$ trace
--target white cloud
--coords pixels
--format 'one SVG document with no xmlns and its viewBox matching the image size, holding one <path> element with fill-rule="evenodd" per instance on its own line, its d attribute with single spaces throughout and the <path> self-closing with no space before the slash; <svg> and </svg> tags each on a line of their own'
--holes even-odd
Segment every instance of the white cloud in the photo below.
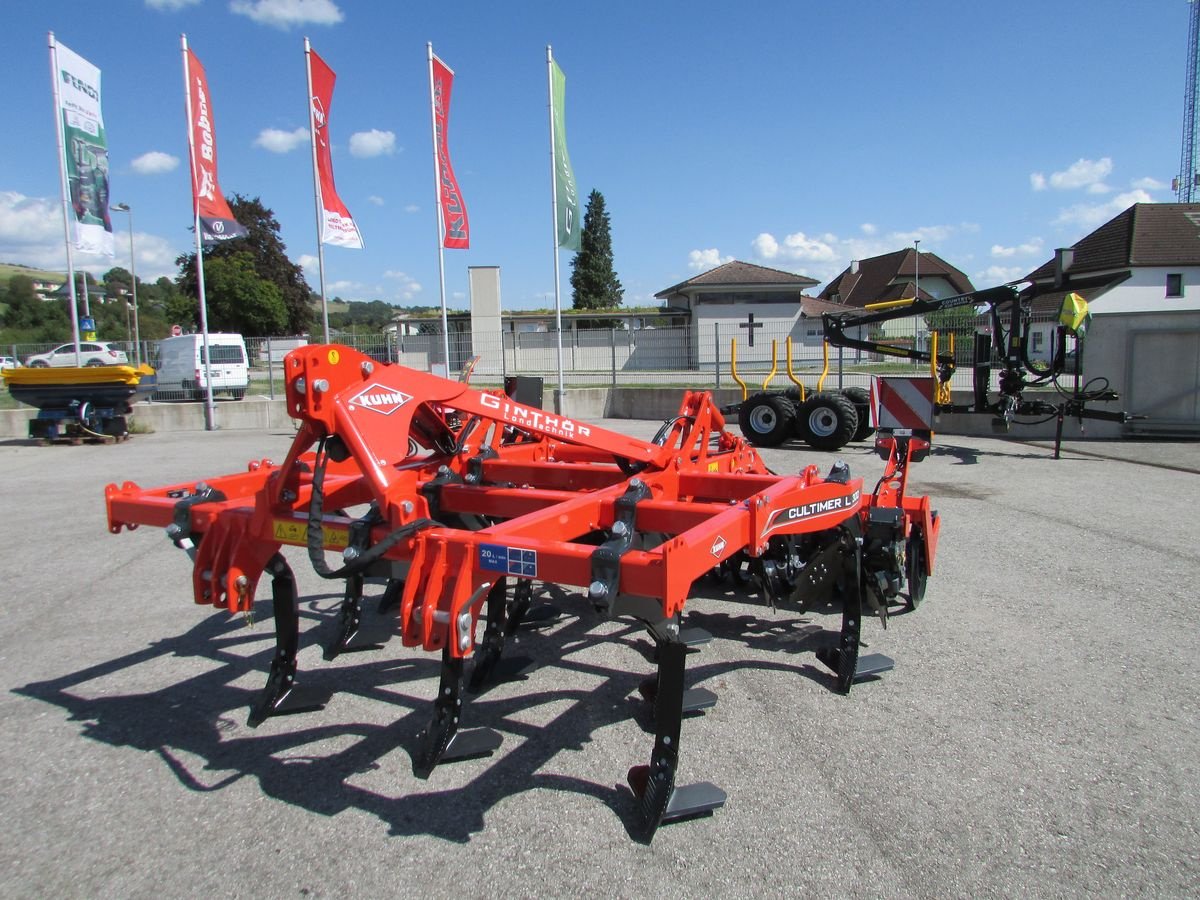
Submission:
<svg viewBox="0 0 1200 900">
<path fill-rule="evenodd" d="M 131 164 L 132 169 L 138 174 L 149 175 L 162 174 L 173 170 L 180 164 L 180 158 L 161 151 L 149 151 L 134 159 Z"/>
<path fill-rule="evenodd" d="M 142 232 L 134 232 L 134 242 L 137 274 L 139 281 L 152 282 L 163 276 L 173 278 L 179 273 L 175 261 L 181 250 L 170 241 L 159 236 Z M 122 258 L 119 240 L 117 254 L 113 262 L 104 266 L 102 271 L 106 271 L 114 265 L 126 266 L 126 260 Z"/>
<path fill-rule="evenodd" d="M 971 280 L 977 289 L 981 289 L 1015 281 L 1021 278 L 1029 272 L 1029 268 L 997 266 L 993 265 L 984 270 L 973 275 Z"/>
<path fill-rule="evenodd" d="M 1111 192 L 1112 188 L 1103 182 L 1095 182 L 1088 185 L 1086 189 L 1087 193 L 1092 194 L 1105 194 Z"/>
<path fill-rule="evenodd" d="M 1032 173 L 1030 177 L 1032 189 L 1036 191 L 1044 190 L 1048 187 L 1058 190 L 1069 190 L 1085 188 L 1094 193 L 1107 192 L 1108 188 L 1103 185 L 1103 180 L 1111 174 L 1113 169 L 1112 158 L 1105 157 L 1098 160 L 1092 160 L 1081 158 L 1062 171 L 1052 173 L 1048 178 L 1042 173 Z"/>
<path fill-rule="evenodd" d="M 297 265 L 306 270 L 306 275 L 308 271 L 315 271 L 319 266 L 319 257 L 309 254 L 302 254 L 296 261 Z"/>
<path fill-rule="evenodd" d="M 413 301 L 423 290 L 422 285 L 405 272 L 396 270 L 388 270 L 383 273 L 385 278 L 398 282 L 394 295 L 394 300 L 398 301 L 409 302 Z"/>
<path fill-rule="evenodd" d="M 349 142 L 349 148 L 351 155 L 361 158 L 367 158 L 396 152 L 394 132 L 373 129 L 365 132 L 357 132 L 351 135 Z"/>
<path fill-rule="evenodd" d="M 252 144 L 273 153 L 283 154 L 287 153 L 308 142 L 309 133 L 307 128 L 301 127 L 290 131 L 271 128 L 263 129 Z"/>
<path fill-rule="evenodd" d="M 833 259 L 835 253 L 827 240 L 833 237 L 829 234 L 811 238 L 801 231 L 784 236 L 782 244 L 770 233 L 761 233 L 752 241 L 752 246 L 759 257 L 766 260 L 777 260 L 790 262 L 803 261 L 828 261 Z"/>
<path fill-rule="evenodd" d="M 199 4 L 200 0 L 145 0 L 145 4 L 148 8 L 155 9 L 162 11 L 176 11 L 185 7 Z"/>
<path fill-rule="evenodd" d="M 770 233 L 760 233 L 752 242 L 755 260 L 827 282 L 838 274 L 853 260 L 865 259 L 912 246 L 913 240 L 920 239 L 929 251 L 959 235 L 977 233 L 980 229 L 977 223 L 964 222 L 956 225 L 923 226 L 912 230 L 881 233 L 878 227 L 860 228 L 862 234 L 844 238 L 831 233 L 813 235 L 797 232 L 778 239 Z"/>
<path fill-rule="evenodd" d="M 385 202 L 383 198 L 376 195 L 371 195 L 366 199 L 372 204 L 378 206 L 384 206 Z"/>
<path fill-rule="evenodd" d="M 1030 256 L 1042 253 L 1043 242 L 1041 238 L 1036 238 L 1018 245 L 1007 247 L 995 243 L 991 248 L 991 256 L 999 258 L 1008 258 L 1016 256 Z"/>
<path fill-rule="evenodd" d="M 420 211 L 420 207 L 416 204 L 409 204 L 404 207 L 404 211 L 407 213 L 412 214 L 416 213 Z"/>
<path fill-rule="evenodd" d="M 1061 210 L 1053 224 L 1057 225 L 1076 226 L 1089 229 L 1093 229 L 1112 218 L 1133 204 L 1153 202 L 1152 197 L 1145 191 L 1139 189 L 1116 195 L 1108 202 L 1094 205 L 1078 204 Z"/>
<path fill-rule="evenodd" d="M 62 220 L 62 207 L 60 201 L 44 198 L 28 197 L 13 191 L 0 191 L 0 259 L 50 270 L 65 270 L 66 265 Z M 134 245 L 138 278 L 144 281 L 152 281 L 164 275 L 173 276 L 177 272 L 174 262 L 180 250 L 165 238 L 143 232 L 134 232 Z M 121 227 L 119 218 L 115 227 L 124 231 L 115 242 L 116 255 L 112 258 L 89 254 L 78 254 L 75 258 L 77 268 L 99 275 L 116 265 L 128 267 L 128 230 Z"/>
<path fill-rule="evenodd" d="M 1166 189 L 1169 185 L 1151 177 L 1144 177 L 1131 181 L 1131 188 L 1148 191 L 1157 191 Z"/>
<path fill-rule="evenodd" d="M 57 239 L 58 249 L 65 263 L 65 250 L 63 246 L 62 204 L 43 198 L 30 198 L 13 191 L 0 191 L 0 249 L 0 254 L 8 252 L 7 248 L 13 245 L 32 245 Z M 27 260 L 18 258 L 14 260 L 28 264 Z M 9 259 L 13 257 L 0 255 L 0 258 Z"/>
<path fill-rule="evenodd" d="M 258 23 L 286 30 L 296 26 L 308 24 L 321 25 L 332 25 L 342 22 L 344 15 L 333 0 L 232 0 L 229 7 L 231 12 L 248 17 Z"/>
<path fill-rule="evenodd" d="M 722 256 L 716 248 L 700 250 L 690 250 L 689 255 L 688 268 L 697 271 L 706 271 L 726 263 L 733 261 L 734 257 L 730 256 Z"/>
<path fill-rule="evenodd" d="M 862 233 L 868 236 L 873 236 L 878 232 L 877 226 L 871 223 L 864 223 L 859 227 Z"/>
</svg>

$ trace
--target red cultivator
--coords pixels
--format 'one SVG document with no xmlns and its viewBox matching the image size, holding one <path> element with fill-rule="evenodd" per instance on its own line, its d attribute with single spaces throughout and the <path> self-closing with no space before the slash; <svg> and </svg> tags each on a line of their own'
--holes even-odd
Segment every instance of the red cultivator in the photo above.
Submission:
<svg viewBox="0 0 1200 900">
<path fill-rule="evenodd" d="M 890 603 L 919 603 L 934 557 L 940 523 L 927 498 L 905 497 L 906 465 L 929 444 L 910 435 L 883 438 L 886 472 L 871 493 L 839 463 L 824 477 L 812 465 L 795 475 L 773 475 L 749 445 L 724 430 L 724 420 L 707 393 L 685 393 L 678 414 L 648 443 L 400 366 L 381 365 L 347 347 L 309 346 L 290 353 L 285 364 L 289 412 L 302 424 L 284 463 L 253 462 L 247 472 L 148 490 L 129 482 L 105 488 L 110 530 L 156 524 L 193 557 L 195 602 L 248 613 L 262 573 L 271 575 L 277 648 L 266 687 L 251 713 L 250 722 L 315 704 L 295 684 L 298 625 L 296 582 L 280 550 L 283 545 L 305 546 L 319 575 L 346 581 L 338 636 L 326 651 L 327 659 L 357 645 L 364 577 L 388 577 L 385 602 L 397 606 L 403 644 L 441 653 L 441 679 L 431 721 L 420 735 L 413 771 L 425 778 L 441 761 L 485 754 L 496 747 L 500 736 L 485 729 L 460 732 L 465 659 L 478 651 L 470 682 L 477 688 L 493 674 L 505 643 L 528 613 L 533 580 L 576 586 L 600 616 L 631 617 L 644 625 L 655 642 L 658 673 L 644 688 L 654 703 L 656 739 L 650 763 L 629 773 L 640 802 L 642 836 L 648 841 L 663 821 L 713 810 L 726 798 L 714 785 L 674 786 L 682 716 L 712 703 L 712 694 L 684 689 L 686 647 L 707 637 L 682 626 L 682 613 L 695 581 L 716 570 L 744 571 L 767 603 L 808 604 L 834 596 L 843 606 L 841 633 L 820 655 L 845 693 L 857 679 L 891 667 L 885 656 L 859 657 L 861 618 L 866 607 L 885 621 Z M 325 552 L 340 551 L 344 565 L 331 570 Z"/>
</svg>

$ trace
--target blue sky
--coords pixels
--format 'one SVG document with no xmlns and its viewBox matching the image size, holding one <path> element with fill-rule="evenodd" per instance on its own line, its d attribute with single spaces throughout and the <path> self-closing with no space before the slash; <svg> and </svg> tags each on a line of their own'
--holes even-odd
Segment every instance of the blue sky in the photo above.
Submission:
<svg viewBox="0 0 1200 900">
<path fill-rule="evenodd" d="M 554 286 L 545 48 L 548 43 L 567 77 L 566 118 L 571 158 L 580 191 L 601 190 L 611 216 L 615 263 L 628 305 L 652 304 L 655 292 L 732 258 L 810 275 L 824 284 L 851 261 L 921 242 L 984 287 L 1019 277 L 1135 201 L 1174 201 L 1169 185 L 1179 168 L 1189 6 L 1184 0 L 972 3 L 804 2 L 505 2 L 413 3 L 354 0 L 5 0 L 0 42 L 7 127 L 0 134 L 0 261 L 65 269 L 46 32 L 101 69 L 113 200 L 133 206 L 138 276 L 174 275 L 174 259 L 192 240 L 179 34 L 184 33 L 209 74 L 223 191 L 258 197 L 275 211 L 288 252 L 318 287 L 303 45 L 305 35 L 338 76 L 330 122 L 336 185 L 365 237 L 366 250 L 325 247 L 329 296 L 432 306 L 439 301 L 426 41 L 456 73 L 449 131 L 451 156 L 471 221 L 471 250 L 445 251 L 448 306 L 466 309 L 467 266 L 499 265 L 505 309 L 552 306 Z M 80 266 L 97 272 L 128 263 L 127 217 L 117 213 L 117 257 L 76 257 Z M 564 306 L 569 306 L 570 253 L 560 254 Z"/>
</svg>

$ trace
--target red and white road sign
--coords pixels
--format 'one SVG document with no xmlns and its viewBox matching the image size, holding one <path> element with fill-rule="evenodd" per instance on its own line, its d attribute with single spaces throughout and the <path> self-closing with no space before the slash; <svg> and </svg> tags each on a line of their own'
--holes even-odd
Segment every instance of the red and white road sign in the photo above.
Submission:
<svg viewBox="0 0 1200 900">
<path fill-rule="evenodd" d="M 182 329 L 180 325 L 176 324 L 171 326 L 171 336 L 178 336 L 182 335 Z"/>
<path fill-rule="evenodd" d="M 935 378 L 929 377 L 879 376 L 874 379 L 872 387 L 872 409 L 876 427 L 881 430 L 909 429 L 914 430 L 932 430 L 933 422 Z"/>
</svg>

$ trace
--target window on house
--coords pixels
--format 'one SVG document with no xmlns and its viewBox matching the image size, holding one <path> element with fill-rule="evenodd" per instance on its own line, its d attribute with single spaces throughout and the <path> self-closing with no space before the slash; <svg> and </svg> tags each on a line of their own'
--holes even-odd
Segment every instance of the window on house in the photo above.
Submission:
<svg viewBox="0 0 1200 900">
<path fill-rule="evenodd" d="M 819 332 L 817 328 L 809 328 L 806 332 L 806 336 L 817 336 Z"/>
<path fill-rule="evenodd" d="M 1036 352 L 1042 349 L 1044 342 L 1045 334 L 1040 331 L 1034 331 L 1031 336 L 1032 340 L 1032 349 Z"/>
<path fill-rule="evenodd" d="M 1183 278 L 1182 273 L 1168 273 L 1166 277 L 1166 297 L 1171 298 L 1183 297 Z"/>
</svg>

